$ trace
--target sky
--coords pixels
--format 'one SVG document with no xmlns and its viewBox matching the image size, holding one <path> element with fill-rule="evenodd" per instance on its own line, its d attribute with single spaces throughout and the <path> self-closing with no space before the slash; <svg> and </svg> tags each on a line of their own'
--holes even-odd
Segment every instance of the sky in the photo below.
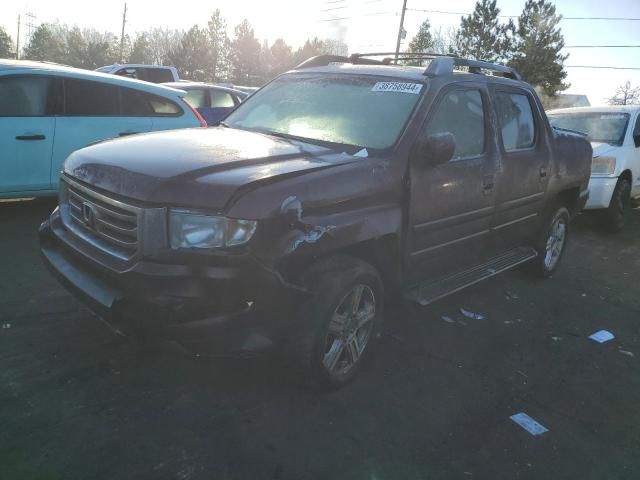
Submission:
<svg viewBox="0 0 640 480">
<path fill-rule="evenodd" d="M 266 1 L 238 0 L 223 2 L 208 0 L 183 0 L 179 3 L 153 0 L 127 0 L 127 17 L 126 32 L 133 37 L 136 32 L 159 26 L 186 30 L 196 23 L 203 27 L 214 8 L 219 8 L 226 19 L 231 33 L 234 25 L 247 18 L 254 28 L 257 38 L 272 42 L 280 36 L 296 48 L 309 37 L 336 38 L 346 42 L 351 52 L 394 51 L 403 0 L 272 0 Z M 570 55 L 566 62 L 570 87 L 565 93 L 587 94 L 592 105 L 602 104 L 614 93 L 617 86 L 629 80 L 636 85 L 640 85 L 640 0 L 555 0 L 557 11 L 565 17 L 622 17 L 639 19 L 635 21 L 591 20 L 563 20 L 560 25 L 567 45 L 565 52 Z M 35 23 L 58 21 L 66 24 L 111 31 L 120 34 L 124 1 L 89 2 L 85 0 L 19 0 L 3 5 L 0 23 L 15 40 L 18 15 L 23 15 L 22 33 L 26 30 L 24 23 L 26 12 L 35 14 Z M 429 19 L 432 27 L 446 29 L 459 26 L 461 13 L 470 13 L 476 0 L 408 0 L 405 21 L 408 42 L 415 33 L 423 20 Z M 497 0 L 503 16 L 516 16 L 521 13 L 525 0 Z M 632 67 L 639 70 L 617 70 L 568 67 L 574 65 Z M 635 45 L 637 48 L 568 48 L 576 45 Z"/>
</svg>

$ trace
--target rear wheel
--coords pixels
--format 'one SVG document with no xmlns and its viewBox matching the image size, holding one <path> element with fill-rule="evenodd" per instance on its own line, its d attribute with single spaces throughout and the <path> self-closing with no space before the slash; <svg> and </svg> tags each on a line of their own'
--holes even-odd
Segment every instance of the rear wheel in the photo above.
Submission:
<svg viewBox="0 0 640 480">
<path fill-rule="evenodd" d="M 540 278 L 545 278 L 550 276 L 557 270 L 565 250 L 568 238 L 570 217 L 569 212 L 566 207 L 557 207 L 553 214 L 545 224 L 541 234 L 535 245 L 538 255 L 536 258 L 527 264 L 527 270 L 534 275 Z"/>
<path fill-rule="evenodd" d="M 630 204 L 631 196 L 631 182 L 626 178 L 620 178 L 617 183 L 615 188 L 608 208 L 601 211 L 601 220 L 603 228 L 607 231 L 614 233 L 618 232 L 624 227 L 626 214 Z"/>
<path fill-rule="evenodd" d="M 369 353 L 383 317 L 383 287 L 379 274 L 371 265 L 361 260 L 347 256 L 334 256 L 326 259 L 313 266 L 304 276 L 303 282 L 310 291 L 311 297 L 300 306 L 302 331 L 298 338 L 292 340 L 291 351 L 297 365 L 303 367 L 306 376 L 316 384 L 326 387 L 339 387 L 353 379 L 359 370 L 365 358 Z"/>
</svg>

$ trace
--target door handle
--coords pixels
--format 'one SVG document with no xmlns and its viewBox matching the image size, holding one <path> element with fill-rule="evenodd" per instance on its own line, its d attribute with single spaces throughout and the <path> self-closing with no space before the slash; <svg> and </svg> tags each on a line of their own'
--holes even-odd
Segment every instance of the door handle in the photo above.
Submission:
<svg viewBox="0 0 640 480">
<path fill-rule="evenodd" d="M 122 137 L 130 135 L 133 135 L 138 133 L 140 132 L 132 131 L 124 131 L 126 132 L 121 132 L 120 131 L 119 136 Z"/>
<path fill-rule="evenodd" d="M 540 177 L 541 178 L 545 178 L 547 175 L 547 171 L 545 167 L 540 167 L 539 173 Z"/>
<path fill-rule="evenodd" d="M 32 141 L 45 140 L 46 136 L 42 134 L 33 134 L 31 135 L 19 135 L 15 137 L 16 140 L 25 141 Z"/>
</svg>

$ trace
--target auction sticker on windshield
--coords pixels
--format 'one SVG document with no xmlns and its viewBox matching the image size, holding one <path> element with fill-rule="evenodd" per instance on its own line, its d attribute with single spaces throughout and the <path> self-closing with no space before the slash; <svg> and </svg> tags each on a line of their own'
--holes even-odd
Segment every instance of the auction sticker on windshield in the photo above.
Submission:
<svg viewBox="0 0 640 480">
<path fill-rule="evenodd" d="M 404 93 L 419 94 L 422 88 L 422 84 L 414 83 L 392 82 L 378 82 L 373 86 L 372 91 L 377 92 L 397 92 Z"/>
</svg>

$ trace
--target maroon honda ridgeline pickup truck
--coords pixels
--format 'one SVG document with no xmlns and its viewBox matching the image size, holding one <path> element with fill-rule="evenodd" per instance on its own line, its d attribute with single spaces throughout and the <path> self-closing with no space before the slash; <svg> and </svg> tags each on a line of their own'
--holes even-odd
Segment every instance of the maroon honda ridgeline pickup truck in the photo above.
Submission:
<svg viewBox="0 0 640 480">
<path fill-rule="evenodd" d="M 530 272 L 546 278 L 557 269 L 567 242 L 570 219 L 586 204 L 592 152 L 589 142 L 579 134 L 551 129 L 536 93 L 514 70 L 498 65 L 452 57 L 425 56 L 428 67 L 397 66 L 362 55 L 316 57 L 274 80 L 237 108 L 218 127 L 146 134 L 105 142 L 76 151 L 64 162 L 58 207 L 40 229 L 42 257 L 60 281 L 117 329 L 170 339 L 195 352 L 261 350 L 271 346 L 288 355 L 314 379 L 333 387 L 351 380 L 372 347 L 383 317 L 385 295 L 392 293 L 423 305 L 522 263 Z"/>
</svg>

